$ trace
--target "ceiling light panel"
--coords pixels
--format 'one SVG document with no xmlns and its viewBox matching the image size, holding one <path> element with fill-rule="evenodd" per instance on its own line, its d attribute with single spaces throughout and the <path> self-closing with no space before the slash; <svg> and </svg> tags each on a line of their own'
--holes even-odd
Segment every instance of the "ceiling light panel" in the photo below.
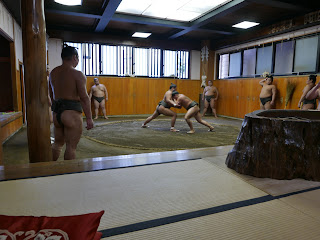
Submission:
<svg viewBox="0 0 320 240">
<path fill-rule="evenodd" d="M 82 0 L 53 0 L 56 2 L 60 4 L 71 6 L 81 5 L 82 4 Z"/>
<path fill-rule="evenodd" d="M 149 37 L 151 34 L 151 33 L 136 32 L 132 35 L 132 37 L 145 38 Z"/>
<path fill-rule="evenodd" d="M 132 14 L 136 14 L 140 15 L 152 4 L 152 0 L 122 0 L 116 11 L 119 12 Z"/>
<path fill-rule="evenodd" d="M 250 28 L 254 26 L 259 25 L 259 23 L 252 22 L 248 21 L 244 21 L 242 22 L 234 25 L 231 27 L 246 29 Z"/>
<path fill-rule="evenodd" d="M 232 1 L 230 0 L 123 0 L 116 11 L 118 12 L 152 17 L 157 18 L 174 20 L 179 21 L 191 21 L 196 19 L 208 12 L 209 12 L 225 3 Z"/>
<path fill-rule="evenodd" d="M 186 4 L 182 7 L 182 10 L 196 12 L 203 14 L 208 12 L 216 8 L 222 4 L 227 2 L 229 1 L 223 0 L 192 0 Z"/>
</svg>

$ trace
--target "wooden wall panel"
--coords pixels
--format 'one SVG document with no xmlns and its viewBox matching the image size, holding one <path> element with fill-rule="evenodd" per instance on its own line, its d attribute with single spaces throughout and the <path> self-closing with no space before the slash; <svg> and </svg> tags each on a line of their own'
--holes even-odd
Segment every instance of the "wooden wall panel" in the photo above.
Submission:
<svg viewBox="0 0 320 240">
<path fill-rule="evenodd" d="M 20 117 L 8 123 L 1 127 L 1 137 L 0 141 L 1 144 L 8 138 L 13 135 L 16 131 L 20 129 L 22 125 L 22 116 L 20 116 Z"/>
<path fill-rule="evenodd" d="M 147 114 L 152 114 L 155 110 L 158 103 L 162 100 L 165 93 L 168 90 L 171 83 L 176 84 L 179 92 L 184 94 L 191 98 L 192 100 L 199 101 L 199 94 L 203 91 L 200 87 L 200 80 L 161 79 L 159 78 L 142 78 L 134 77 L 136 78 L 124 77 L 99 77 L 99 82 L 107 87 L 109 98 L 109 100 L 106 105 L 107 115 L 124 115 Z M 87 77 L 87 90 L 89 92 L 93 84 L 94 77 Z M 175 109 L 176 112 L 181 113 L 187 112 L 183 109 Z"/>
<path fill-rule="evenodd" d="M 259 97 L 261 89 L 259 82 L 262 78 L 249 78 L 245 79 L 217 80 L 212 83 L 218 88 L 219 94 L 219 99 L 217 105 L 217 113 L 221 115 L 234 117 L 239 118 L 244 118 L 245 114 L 255 111 L 260 109 L 260 102 Z M 284 109 L 288 83 L 290 82 L 296 86 L 291 99 L 288 104 L 287 109 L 298 109 L 298 103 L 302 93 L 302 91 L 305 86 L 308 76 L 287 76 L 285 77 L 274 77 L 274 84 L 277 88 L 276 107 L 278 109 Z"/>
</svg>

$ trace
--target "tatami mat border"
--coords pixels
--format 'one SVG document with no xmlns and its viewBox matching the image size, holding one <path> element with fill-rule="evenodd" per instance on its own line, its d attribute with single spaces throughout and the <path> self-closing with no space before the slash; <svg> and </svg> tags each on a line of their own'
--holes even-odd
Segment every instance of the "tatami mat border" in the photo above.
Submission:
<svg viewBox="0 0 320 240">
<path fill-rule="evenodd" d="M 320 186 L 315 187 L 299 191 L 285 194 L 277 196 L 268 195 L 261 197 L 246 200 L 232 203 L 214 207 L 200 210 L 186 213 L 167 217 L 151 220 L 123 226 L 109 229 L 101 230 L 99 231 L 103 234 L 103 238 L 114 236 L 147 229 L 173 223 L 191 219 L 204 216 L 223 212 L 235 209 L 254 205 L 279 199 L 298 194 L 312 191 L 316 190 L 320 190 Z"/>
</svg>

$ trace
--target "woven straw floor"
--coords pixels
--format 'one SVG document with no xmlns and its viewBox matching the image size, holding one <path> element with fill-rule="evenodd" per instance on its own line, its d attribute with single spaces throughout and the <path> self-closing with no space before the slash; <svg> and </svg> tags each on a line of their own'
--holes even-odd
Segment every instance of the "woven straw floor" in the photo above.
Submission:
<svg viewBox="0 0 320 240">
<path fill-rule="evenodd" d="M 320 203 L 320 183 L 301 180 L 294 182 L 287 181 L 283 184 L 278 180 L 258 179 L 237 174 L 223 166 L 226 155 L 201 159 L 169 163 L 63 175 L 0 182 L 0 213 L 8 215 L 60 216 L 86 213 L 105 210 L 99 229 L 103 233 L 104 239 L 237 239 L 320 239 Z"/>
</svg>

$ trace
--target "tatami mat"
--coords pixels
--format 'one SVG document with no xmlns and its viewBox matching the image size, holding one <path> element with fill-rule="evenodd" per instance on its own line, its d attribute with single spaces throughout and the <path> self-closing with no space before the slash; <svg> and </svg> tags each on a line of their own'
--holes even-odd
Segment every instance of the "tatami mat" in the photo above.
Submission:
<svg viewBox="0 0 320 240">
<path fill-rule="evenodd" d="M 301 185 L 297 188 L 286 186 L 285 191 L 279 180 L 278 184 L 273 184 L 272 191 L 277 192 L 278 196 L 272 196 L 266 193 L 270 187 L 256 186 L 254 180 L 260 181 L 256 178 L 250 178 L 237 174 L 224 166 L 225 155 L 216 157 L 194 160 L 116 169 L 79 173 L 64 175 L 16 180 L 0 182 L 0 213 L 8 215 L 60 216 L 87 213 L 105 210 L 99 229 L 104 235 L 110 237 L 104 239 L 137 239 L 141 240 L 166 239 L 182 240 L 189 239 L 287 239 L 320 239 L 320 224 L 318 203 L 320 199 L 320 191 L 317 187 L 313 189 L 306 183 Z M 293 194 L 283 195 L 289 188 Z M 292 192 L 302 188 L 307 190 L 302 192 Z"/>
<path fill-rule="evenodd" d="M 125 240 L 123 239 L 138 240 L 200 240 L 290 240 L 318 240 L 320 236 L 319 222 L 295 209 L 285 204 L 278 200 L 268 202 L 224 212 L 188 220 L 162 226 L 120 235 L 103 239 Z"/>
<path fill-rule="evenodd" d="M 67 215 L 104 210 L 106 211 L 101 222 L 100 229 L 112 228 L 124 225 L 175 215 L 248 199 L 264 196 L 265 193 L 241 181 L 236 177 L 202 160 L 189 161 L 140 167 L 92 172 L 59 176 L 42 178 L 0 182 L 0 192 L 6 193 L 0 200 L 0 210 L 1 214 L 20 215 Z"/>
<path fill-rule="evenodd" d="M 314 190 L 316 191 L 312 191 L 299 194 L 290 196 L 283 198 L 281 198 L 281 201 L 295 208 L 300 210 L 302 212 L 316 219 L 320 222 L 320 190 Z"/>
<path fill-rule="evenodd" d="M 238 177 L 250 184 L 269 194 L 273 196 L 277 196 L 290 193 L 312 188 L 320 187 L 320 182 L 313 181 L 309 181 L 304 179 L 280 180 L 268 178 L 258 178 L 246 175 L 240 174 L 226 166 L 225 162 L 227 155 L 224 156 L 208 157 L 202 159 L 204 160 Z"/>
</svg>

